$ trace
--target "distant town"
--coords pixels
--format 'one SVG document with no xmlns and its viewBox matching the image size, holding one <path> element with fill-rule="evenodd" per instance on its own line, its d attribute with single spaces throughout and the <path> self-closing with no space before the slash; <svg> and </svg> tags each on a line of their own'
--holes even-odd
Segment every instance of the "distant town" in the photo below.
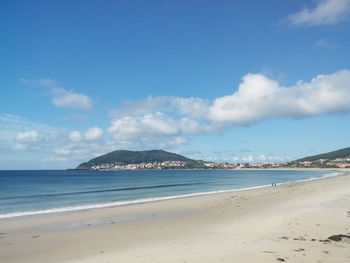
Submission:
<svg viewBox="0 0 350 263">
<path fill-rule="evenodd" d="M 298 161 L 275 163 L 270 162 L 252 163 L 238 163 L 216 162 L 201 162 L 200 165 L 193 166 L 187 162 L 181 161 L 173 161 L 153 162 L 134 164 L 108 163 L 97 165 L 92 166 L 91 169 L 101 171 L 124 170 L 164 169 L 243 169 L 256 168 L 260 169 L 283 168 L 344 168 L 350 168 L 350 158 L 339 158 L 332 160 L 324 159 L 320 159 L 313 161 Z"/>
<path fill-rule="evenodd" d="M 302 168 L 350 168 L 350 147 L 330 152 L 306 157 L 292 161 L 286 162 L 242 162 L 238 163 L 222 162 L 215 162 L 191 159 L 181 155 L 161 150 L 148 150 L 140 151 L 118 150 L 101 155 L 79 165 L 76 169 L 81 170 L 95 170 L 100 171 L 123 170 L 143 170 L 150 169 L 154 170 L 167 169 L 272 169 L 277 168 L 281 169 Z"/>
</svg>

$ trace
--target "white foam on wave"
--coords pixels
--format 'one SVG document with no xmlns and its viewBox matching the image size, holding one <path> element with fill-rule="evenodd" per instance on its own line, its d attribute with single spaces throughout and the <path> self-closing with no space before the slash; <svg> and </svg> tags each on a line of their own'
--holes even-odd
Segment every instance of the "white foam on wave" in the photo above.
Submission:
<svg viewBox="0 0 350 263">
<path fill-rule="evenodd" d="M 300 182 L 304 182 L 317 180 L 331 177 L 339 176 L 345 174 L 345 172 L 343 171 L 329 171 L 329 172 L 319 177 L 311 177 L 307 179 L 302 179 L 290 182 L 285 182 L 287 183 Z M 283 184 L 285 184 L 284 182 Z"/>
<path fill-rule="evenodd" d="M 66 207 L 46 209 L 41 210 L 29 211 L 16 212 L 4 214 L 0 214 L 0 219 L 7 218 L 23 216 L 38 215 L 53 213 L 69 212 L 94 209 L 99 208 L 105 208 L 121 206 L 146 203 L 158 201 L 162 201 L 166 200 L 183 198 L 221 193 L 233 192 L 253 189 L 262 188 L 270 185 L 260 185 L 262 186 L 257 186 L 245 188 L 238 189 L 222 190 L 195 193 L 180 195 L 170 196 L 151 198 L 146 198 L 134 200 L 103 203 L 85 205 L 77 206 Z"/>
<path fill-rule="evenodd" d="M 54 213 L 71 212 L 85 210 L 123 206 L 135 204 L 139 204 L 152 202 L 183 198 L 223 193 L 235 192 L 247 190 L 257 189 L 272 186 L 269 184 L 267 185 L 263 185 L 244 188 L 224 190 L 211 191 L 171 196 L 160 197 L 152 198 L 146 198 L 134 200 L 112 202 L 104 203 L 90 204 L 86 205 L 65 207 L 45 209 L 32 211 L 28 211 L 16 212 L 4 214 L 0 214 L 0 219 L 16 217 L 25 216 L 40 215 Z M 338 176 L 343 174 L 346 172 L 340 172 L 332 171 L 331 173 L 327 173 L 320 177 L 309 177 L 311 178 L 287 182 L 276 184 L 279 185 L 290 184 L 290 183 L 311 181 L 325 178 L 330 177 Z"/>
</svg>

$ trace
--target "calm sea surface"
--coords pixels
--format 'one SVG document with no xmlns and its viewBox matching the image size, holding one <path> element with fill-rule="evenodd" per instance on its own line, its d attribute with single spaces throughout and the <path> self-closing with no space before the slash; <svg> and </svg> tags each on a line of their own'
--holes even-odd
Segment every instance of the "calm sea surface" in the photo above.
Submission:
<svg viewBox="0 0 350 263">
<path fill-rule="evenodd" d="M 109 172 L 99 171 L 75 171 L 51 170 L 49 171 L 0 171 L 0 218 L 41 213 L 76 210 L 98 207 L 117 205 L 161 199 L 165 197 L 172 197 L 200 193 L 221 191 L 222 190 L 241 189 L 267 185 L 271 185 L 272 182 L 281 183 L 318 178 L 329 175 L 334 172 L 327 171 L 261 170 L 151 170 L 125 171 L 113 171 Z"/>
</svg>

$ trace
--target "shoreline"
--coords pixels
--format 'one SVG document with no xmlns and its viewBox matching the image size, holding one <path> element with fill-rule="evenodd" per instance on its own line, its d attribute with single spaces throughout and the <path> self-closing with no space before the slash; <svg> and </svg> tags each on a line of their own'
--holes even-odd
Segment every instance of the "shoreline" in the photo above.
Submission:
<svg viewBox="0 0 350 263">
<path fill-rule="evenodd" d="M 82 171 L 103 172 L 124 171 L 157 171 L 161 170 L 170 171 L 181 171 L 197 170 L 195 171 L 202 170 L 207 171 L 207 170 L 211 171 L 220 170 L 344 170 L 349 169 L 350 171 L 350 168 L 341 168 L 337 167 L 329 168 L 309 167 L 311 168 L 305 167 L 300 168 L 296 167 L 283 167 L 271 168 L 273 167 L 265 168 L 259 168 L 253 167 L 255 168 L 185 168 L 163 169 L 124 169 L 106 170 L 80 169 L 76 169 L 72 168 L 68 169 L 63 169 L 61 170 L 68 171 Z"/>
<path fill-rule="evenodd" d="M 25 262 L 30 263 L 53 263 L 60 262 L 73 263 L 122 262 L 129 263 L 144 262 L 148 263 L 173 262 L 209 263 L 214 262 L 260 262 L 265 263 L 282 261 L 291 262 L 347 262 L 350 258 L 350 238 L 344 238 L 337 242 L 327 239 L 333 235 L 350 235 L 349 203 L 350 199 L 350 174 L 348 171 L 341 175 L 314 180 L 248 190 L 147 203 L 81 211 L 4 219 L 0 219 L 0 261 L 11 263 Z"/>
<path fill-rule="evenodd" d="M 161 197 L 145 198 L 133 200 L 118 201 L 112 202 L 98 203 L 75 206 L 63 207 L 52 208 L 39 210 L 31 210 L 9 213 L 4 214 L 0 214 L 0 219 L 9 219 L 19 217 L 27 217 L 41 215 L 63 213 L 76 212 L 94 209 L 99 209 L 133 205 L 137 204 L 141 204 L 153 202 L 158 202 L 175 199 L 191 198 L 191 197 L 211 195 L 226 193 L 232 193 L 242 191 L 257 189 L 263 188 L 272 186 L 270 184 L 266 185 L 261 185 L 243 188 L 232 189 L 201 192 L 192 193 L 180 195 L 166 196 Z M 242 170 L 290 170 L 309 171 L 309 170 L 333 172 L 333 173 L 319 177 L 298 180 L 279 183 L 276 185 L 282 185 L 294 183 L 305 182 L 315 180 L 319 180 L 335 176 L 340 176 L 348 171 L 347 170 L 341 169 L 317 169 L 319 168 L 301 169 L 297 168 L 293 169 L 278 169 L 280 168 L 272 169 L 250 169 L 239 169 Z M 236 169 L 225 169 L 228 170 L 238 170 Z"/>
</svg>

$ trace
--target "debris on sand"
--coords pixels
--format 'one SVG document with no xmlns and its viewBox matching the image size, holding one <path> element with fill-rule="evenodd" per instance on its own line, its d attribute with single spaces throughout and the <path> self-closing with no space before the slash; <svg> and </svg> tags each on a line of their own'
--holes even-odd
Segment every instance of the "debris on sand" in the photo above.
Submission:
<svg viewBox="0 0 350 263">
<path fill-rule="evenodd" d="M 327 238 L 329 240 L 331 240 L 337 242 L 343 241 L 344 237 L 346 239 L 350 239 L 350 235 L 339 234 L 337 235 L 333 235 Z"/>
</svg>

